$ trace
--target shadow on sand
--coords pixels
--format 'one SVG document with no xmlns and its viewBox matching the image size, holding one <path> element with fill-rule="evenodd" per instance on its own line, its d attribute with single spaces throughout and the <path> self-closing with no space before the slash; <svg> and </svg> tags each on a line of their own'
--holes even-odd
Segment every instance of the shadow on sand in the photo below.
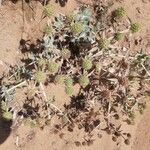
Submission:
<svg viewBox="0 0 150 150">
<path fill-rule="evenodd" d="M 1 101 L 0 103 L 0 145 L 5 142 L 5 141 L 9 136 L 11 132 L 12 121 L 7 121 L 3 119 L 5 118 L 2 118 Z"/>
</svg>

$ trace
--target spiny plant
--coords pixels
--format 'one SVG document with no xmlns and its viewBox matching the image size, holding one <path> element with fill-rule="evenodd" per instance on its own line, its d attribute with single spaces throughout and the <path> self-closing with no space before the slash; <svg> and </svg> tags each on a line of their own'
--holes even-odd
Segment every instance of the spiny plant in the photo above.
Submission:
<svg viewBox="0 0 150 150">
<path fill-rule="evenodd" d="M 84 58 L 86 59 L 83 59 L 82 65 L 83 69 L 88 70 L 90 70 L 92 67 L 92 61 L 88 58 Z"/>
<path fill-rule="evenodd" d="M 141 29 L 141 25 L 140 24 L 136 22 L 137 23 L 131 23 L 130 29 L 132 33 L 135 33 L 140 31 Z"/>
<path fill-rule="evenodd" d="M 80 34 L 81 33 L 83 29 L 83 25 L 80 23 L 73 23 L 71 26 L 71 31 L 75 34 Z"/>
<path fill-rule="evenodd" d="M 39 60 L 38 58 L 37 64 L 39 68 L 43 68 L 46 64 L 46 63 L 45 59 L 41 58 Z"/>
<path fill-rule="evenodd" d="M 3 120 L 7 121 L 11 121 L 13 119 L 13 115 L 12 112 L 10 112 L 8 107 L 6 103 L 7 102 L 1 101 L 1 108 L 0 108 L 2 112 L 1 111 L 2 115 L 3 116 L 1 116 Z"/>
<path fill-rule="evenodd" d="M 45 73 L 46 72 L 44 72 L 40 70 L 38 70 L 35 74 L 35 81 L 38 83 L 44 83 L 45 82 L 47 77 Z"/>
<path fill-rule="evenodd" d="M 56 75 L 54 83 L 55 82 L 57 84 L 64 84 L 65 78 L 65 76 L 63 75 Z"/>
<path fill-rule="evenodd" d="M 66 87 L 72 87 L 73 85 L 73 79 L 70 77 L 68 77 L 65 79 L 65 83 Z"/>
<path fill-rule="evenodd" d="M 65 59 L 69 59 L 71 55 L 71 53 L 68 49 L 64 48 L 66 49 L 62 49 L 61 54 L 61 56 Z"/>
<path fill-rule="evenodd" d="M 73 88 L 73 86 L 66 86 L 65 89 L 65 91 L 68 96 L 72 96 L 74 91 Z"/>
<path fill-rule="evenodd" d="M 44 33 L 48 35 L 51 35 L 53 32 L 53 28 L 51 26 L 47 25 L 44 29 Z"/>
<path fill-rule="evenodd" d="M 102 64 L 100 62 L 96 62 L 95 67 L 96 70 L 99 74 L 102 68 Z"/>
<path fill-rule="evenodd" d="M 104 126 L 103 130 L 112 135 L 114 139 L 117 143 L 118 137 L 122 137 L 127 145 L 128 143 L 128 137 L 121 128 L 121 123 L 119 126 L 117 121 L 130 123 L 134 122 L 134 115 L 138 110 L 143 112 L 145 104 L 141 95 L 145 95 L 146 91 L 147 81 L 149 81 L 149 69 L 148 56 L 146 55 L 135 56 L 130 52 L 126 58 L 125 52 L 121 50 L 125 47 L 120 43 L 113 40 L 121 40 L 123 32 L 127 39 L 130 35 L 120 30 L 120 26 L 124 28 L 124 23 L 120 22 L 117 28 L 111 20 L 109 12 L 104 11 L 102 6 L 98 6 L 97 10 L 94 9 L 87 6 L 84 6 L 74 11 L 70 20 L 64 15 L 60 14 L 51 22 L 52 34 L 48 33 L 45 33 L 42 41 L 35 44 L 34 49 L 32 47 L 32 43 L 27 43 L 21 48 L 26 51 L 23 57 L 21 66 L 13 67 L 5 78 L 8 80 L 1 79 L 0 90 L 0 98 L 5 102 L 12 101 L 15 97 L 16 89 L 19 88 L 23 91 L 27 91 L 28 87 L 31 86 L 31 89 L 37 89 L 32 93 L 25 93 L 27 100 L 21 110 L 21 114 L 30 119 L 41 127 L 45 126 L 47 121 L 51 120 L 52 117 L 58 116 L 65 120 L 65 126 L 60 120 L 60 128 L 67 126 L 69 131 L 73 131 L 73 127 L 84 128 L 86 135 L 90 135 L 95 131 L 101 129 L 99 125 L 103 122 Z M 71 100 L 65 106 L 62 110 L 53 103 L 56 100 L 48 97 L 44 87 L 49 85 L 52 80 L 57 84 L 65 84 L 65 92 L 69 95 Z M 125 16 L 124 9 L 120 8 L 116 10 L 114 19 L 120 19 Z M 142 92 L 139 94 L 135 94 L 133 90 L 134 84 L 135 74 L 138 75 L 138 90 L 135 92 Z M 79 84 L 81 87 L 78 94 L 74 97 L 73 94 L 74 84 Z M 49 17 L 53 15 L 53 11 L 45 8 L 45 15 Z M 105 14 L 105 20 L 98 16 L 101 12 L 101 15 Z M 114 38 L 113 34 L 119 31 Z M 9 113 L 7 119 L 11 118 Z M 101 24 L 105 21 L 105 26 Z M 9 111 L 6 111 L 6 117 Z M 111 32 L 109 33 L 111 27 Z"/>
<path fill-rule="evenodd" d="M 114 37 L 115 40 L 118 41 L 122 40 L 124 38 L 124 34 L 119 32 L 115 34 Z"/>
<path fill-rule="evenodd" d="M 58 63 L 57 63 L 53 61 L 52 61 L 48 63 L 48 70 L 50 74 L 54 74 L 58 72 L 59 67 Z"/>
<path fill-rule="evenodd" d="M 50 17 L 54 15 L 54 9 L 52 5 L 46 5 L 43 11 L 43 12 L 45 16 Z"/>
<path fill-rule="evenodd" d="M 87 75 L 81 75 L 79 78 L 79 83 L 84 89 L 90 82 L 90 81 Z"/>
<path fill-rule="evenodd" d="M 113 11 L 113 15 L 112 13 L 114 19 L 119 19 L 123 18 L 126 14 L 126 12 L 124 8 L 122 7 L 120 7 Z"/>
<path fill-rule="evenodd" d="M 66 16 L 68 21 L 70 22 L 70 23 L 74 21 L 77 16 L 76 14 L 72 13 L 70 13 L 70 14 Z"/>
<path fill-rule="evenodd" d="M 99 43 L 99 48 L 102 49 L 107 49 L 109 44 L 108 40 L 107 39 L 103 39 L 103 38 L 99 40 L 98 45 Z"/>
<path fill-rule="evenodd" d="M 7 121 L 11 121 L 13 119 L 13 115 L 10 111 L 6 111 L 2 113 L 2 118 Z"/>
</svg>

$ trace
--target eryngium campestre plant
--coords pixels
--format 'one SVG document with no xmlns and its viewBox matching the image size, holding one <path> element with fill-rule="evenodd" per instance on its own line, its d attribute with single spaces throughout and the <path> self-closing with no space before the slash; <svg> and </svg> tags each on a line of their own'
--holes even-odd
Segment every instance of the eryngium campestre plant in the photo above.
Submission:
<svg viewBox="0 0 150 150">
<path fill-rule="evenodd" d="M 37 83 L 41 83 L 39 82 L 44 83 L 45 82 L 47 77 L 45 72 L 39 70 L 39 72 L 38 70 L 35 74 L 35 80 Z"/>
<path fill-rule="evenodd" d="M 71 26 L 71 31 L 75 34 L 80 34 L 83 30 L 83 25 L 80 23 L 73 23 Z"/>
<path fill-rule="evenodd" d="M 132 23 L 130 27 L 131 32 L 134 33 L 139 32 L 141 29 L 141 27 L 139 23 Z"/>
<path fill-rule="evenodd" d="M 103 66 L 99 63 L 101 62 L 97 62 L 95 65 L 96 72 L 100 73 L 99 72 L 101 71 L 102 67 Z"/>
<path fill-rule="evenodd" d="M 7 111 L 6 111 L 2 113 L 2 118 L 6 121 L 11 121 L 13 118 L 13 114 L 11 112 Z"/>
<path fill-rule="evenodd" d="M 68 96 L 72 96 L 73 94 L 73 86 L 68 86 L 70 87 L 66 86 L 65 89 L 65 91 Z"/>
<path fill-rule="evenodd" d="M 43 11 L 44 15 L 48 17 L 50 17 L 54 14 L 54 10 L 53 6 L 49 5 L 45 6 L 45 7 Z"/>
<path fill-rule="evenodd" d="M 115 34 L 114 37 L 115 40 L 118 41 L 122 40 L 124 38 L 124 34 L 119 32 Z"/>
<path fill-rule="evenodd" d="M 79 79 L 79 83 L 81 87 L 82 86 L 84 88 L 88 85 L 90 81 L 88 77 L 89 76 L 83 75 L 81 75 Z"/>
<path fill-rule="evenodd" d="M 118 8 L 112 12 L 114 13 L 112 14 L 114 19 L 119 19 L 123 18 L 126 14 L 126 12 L 124 8 L 122 7 Z"/>
<path fill-rule="evenodd" d="M 45 66 L 46 65 L 46 61 L 42 58 L 37 61 L 38 67 L 42 67 L 41 68 Z"/>
<path fill-rule="evenodd" d="M 54 74 L 58 72 L 59 67 L 58 63 L 54 62 L 53 63 L 52 61 L 48 63 L 48 70 L 50 74 Z"/>
<path fill-rule="evenodd" d="M 107 49 L 109 44 L 108 40 L 106 39 L 100 39 L 99 42 L 99 48 L 102 49 Z"/>
<path fill-rule="evenodd" d="M 65 80 L 65 84 L 68 88 L 69 87 L 73 86 L 73 79 L 71 77 L 67 77 Z"/>
<path fill-rule="evenodd" d="M 67 19 L 70 23 L 74 21 L 77 16 L 76 14 L 72 13 L 70 13 L 67 17 Z"/>
<path fill-rule="evenodd" d="M 64 84 L 65 79 L 64 75 L 57 75 L 55 78 L 54 82 L 57 84 Z"/>
<path fill-rule="evenodd" d="M 52 35 L 53 32 L 53 28 L 52 27 L 47 25 L 44 29 L 44 33 L 47 35 Z"/>
<path fill-rule="evenodd" d="M 71 55 L 71 52 L 67 49 L 63 49 L 61 52 L 61 56 L 65 59 L 69 59 Z"/>
<path fill-rule="evenodd" d="M 83 60 L 82 67 L 82 68 L 86 70 L 90 70 L 92 67 L 92 61 L 90 59 L 86 58 Z"/>
</svg>

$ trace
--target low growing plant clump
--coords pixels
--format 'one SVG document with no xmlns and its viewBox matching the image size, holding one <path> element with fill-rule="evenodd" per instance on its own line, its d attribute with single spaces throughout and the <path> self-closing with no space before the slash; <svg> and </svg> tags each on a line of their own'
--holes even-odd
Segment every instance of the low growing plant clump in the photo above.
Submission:
<svg viewBox="0 0 150 150">
<path fill-rule="evenodd" d="M 80 129 L 84 129 L 85 133 L 91 134 L 98 130 L 103 130 L 112 135 L 113 141 L 118 141 L 120 137 L 124 140 L 125 144 L 129 144 L 130 134 L 121 130 L 122 123 L 133 124 L 134 122 L 134 117 L 138 111 L 142 113 L 146 106 L 147 101 L 145 100 L 149 98 L 148 91 L 149 93 L 148 85 L 150 74 L 150 56 L 142 53 L 142 52 L 135 55 L 130 54 L 130 47 L 123 47 L 119 41 L 124 39 L 123 37 L 129 38 L 129 35 L 139 31 L 139 24 L 128 24 L 127 32 L 122 31 L 124 24 L 122 24 L 122 28 L 120 29 L 114 25 L 116 22 L 111 22 L 113 16 L 118 21 L 127 16 L 126 12 L 122 7 L 117 9 L 110 15 L 106 10 L 104 5 L 102 10 L 97 4 L 96 9 L 91 8 L 88 6 L 82 6 L 75 11 L 70 15 L 66 16 L 61 14 L 55 17 L 55 19 L 51 22 L 52 26 L 45 29 L 45 34 L 42 42 L 38 42 L 34 49 L 30 47 L 30 43 L 25 43 L 22 47 L 22 51 L 26 51 L 20 66 L 13 67 L 7 75 L 1 78 L 0 92 L 1 96 L 1 102 L 6 104 L 7 108 L 3 112 L 3 116 L 1 116 L 7 120 L 12 119 L 13 112 L 10 108 L 9 102 L 13 100 L 18 88 L 22 90 L 28 89 L 26 95 L 26 100 L 22 109 L 17 112 L 17 117 L 21 116 L 25 119 L 33 120 L 35 124 L 43 128 L 47 125 L 50 120 L 57 115 L 65 121 L 65 123 L 59 123 L 60 129 L 67 127 L 69 131 L 73 131 L 74 127 L 78 127 Z M 45 89 L 52 82 L 65 86 L 65 91 L 68 96 L 70 96 L 70 104 L 65 104 L 64 110 L 60 110 L 59 106 L 54 105 L 55 98 L 48 98 Z M 47 6 L 44 10 L 44 14 L 49 17 L 53 16 L 53 11 L 52 7 Z M 107 15 L 107 22 L 105 22 L 105 28 L 101 23 L 103 22 L 102 17 L 98 17 L 99 14 L 101 9 L 101 13 Z M 76 84 L 80 85 L 80 90 L 77 96 L 74 95 L 74 85 Z M 90 136 L 90 141 L 93 141 L 93 136 Z M 75 143 L 80 145 L 80 141 Z M 42 123 L 38 120 L 43 120 Z"/>
</svg>

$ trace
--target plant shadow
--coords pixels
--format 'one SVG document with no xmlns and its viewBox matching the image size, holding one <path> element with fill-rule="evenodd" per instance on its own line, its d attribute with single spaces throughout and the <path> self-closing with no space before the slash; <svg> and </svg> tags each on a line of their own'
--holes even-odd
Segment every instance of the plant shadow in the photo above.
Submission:
<svg viewBox="0 0 150 150">
<path fill-rule="evenodd" d="M 0 145 L 5 142 L 10 135 L 11 131 L 12 121 L 8 121 L 4 120 L 4 118 L 2 116 L 1 101 L 0 104 Z"/>
<path fill-rule="evenodd" d="M 65 7 L 65 6 L 68 1 L 69 0 L 56 0 L 56 3 L 59 3 L 61 7 Z"/>
</svg>

